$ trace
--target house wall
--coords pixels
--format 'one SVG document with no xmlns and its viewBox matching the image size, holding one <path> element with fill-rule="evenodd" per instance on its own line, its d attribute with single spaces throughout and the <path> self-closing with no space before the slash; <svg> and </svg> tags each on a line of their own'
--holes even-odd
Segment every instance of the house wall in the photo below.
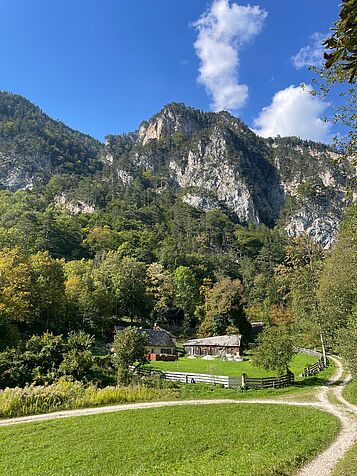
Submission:
<svg viewBox="0 0 357 476">
<path fill-rule="evenodd" d="M 202 356 L 207 355 L 218 356 L 223 354 L 221 353 L 232 354 L 240 357 L 240 347 L 238 346 L 229 347 L 207 346 L 199 346 L 185 346 L 185 351 L 190 355 Z"/>
<path fill-rule="evenodd" d="M 178 355 L 176 354 L 147 354 L 146 356 L 148 360 L 153 361 L 175 361 L 178 359 Z"/>
<path fill-rule="evenodd" d="M 164 347 L 150 346 L 146 346 L 146 350 L 147 354 L 154 354 L 158 355 L 163 354 L 167 354 L 172 355 L 170 354 L 175 354 L 175 348 L 173 347 Z"/>
</svg>

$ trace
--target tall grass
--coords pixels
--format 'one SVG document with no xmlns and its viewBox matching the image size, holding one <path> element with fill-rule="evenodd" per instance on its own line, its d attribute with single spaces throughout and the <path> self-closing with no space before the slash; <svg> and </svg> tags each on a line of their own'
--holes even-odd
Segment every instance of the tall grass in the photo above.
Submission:
<svg viewBox="0 0 357 476">
<path fill-rule="evenodd" d="M 126 387 L 114 387 L 98 388 L 94 385 L 85 386 L 80 382 L 73 382 L 64 380 L 60 380 L 52 385 L 42 386 L 31 385 L 24 388 L 7 388 L 0 392 L 0 418 L 9 418 L 36 414 L 68 409 L 74 409 L 114 404 L 127 403 L 160 399 L 168 399 L 175 398 L 177 391 L 173 388 L 153 388 L 146 385 L 137 385 Z"/>
</svg>

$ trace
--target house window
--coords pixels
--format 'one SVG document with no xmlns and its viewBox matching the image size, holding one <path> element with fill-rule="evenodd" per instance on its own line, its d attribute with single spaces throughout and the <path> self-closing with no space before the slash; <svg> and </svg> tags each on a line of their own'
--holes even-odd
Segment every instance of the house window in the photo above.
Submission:
<svg viewBox="0 0 357 476">
<path fill-rule="evenodd" d="M 170 354 L 172 353 L 170 347 L 169 349 L 165 348 L 162 348 L 161 350 L 161 354 Z"/>
</svg>

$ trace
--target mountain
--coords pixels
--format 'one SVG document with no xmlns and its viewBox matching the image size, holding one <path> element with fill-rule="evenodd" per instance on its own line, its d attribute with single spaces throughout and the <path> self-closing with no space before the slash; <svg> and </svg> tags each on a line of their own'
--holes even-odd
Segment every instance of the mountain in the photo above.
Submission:
<svg viewBox="0 0 357 476">
<path fill-rule="evenodd" d="M 55 173 L 93 174 L 101 165 L 97 158 L 98 154 L 102 148 L 102 144 L 91 137 L 69 128 L 59 121 L 55 121 L 42 112 L 39 108 L 21 96 L 5 92 L 0 92 L 0 186 L 12 190 L 33 188 L 36 184 L 47 183 L 50 177 Z"/>
<path fill-rule="evenodd" d="M 306 232 L 325 248 L 330 246 L 344 210 L 353 200 L 352 188 L 355 171 L 349 163 L 337 164 L 337 153 L 329 146 L 293 137 L 261 139 L 240 120 L 226 112 L 208 113 L 176 103 L 169 104 L 149 120 L 142 122 L 138 130 L 125 135 L 108 135 L 105 144 L 53 120 L 23 97 L 4 92 L 0 94 L 0 185 L 8 190 L 44 188 L 50 180 L 52 198 L 55 204 L 71 213 L 90 213 L 97 209 L 105 209 L 117 195 L 126 202 L 138 199 L 145 202 L 148 196 L 161 197 L 165 192 L 195 208 L 204 210 L 221 209 L 239 223 L 265 224 L 270 227 L 279 224 L 292 236 Z"/>
<path fill-rule="evenodd" d="M 148 173 L 161 179 L 161 183 L 179 193 L 183 201 L 195 207 L 206 210 L 221 208 L 230 210 L 241 223 L 251 222 L 257 225 L 261 223 L 271 226 L 278 222 L 293 236 L 306 232 L 324 247 L 329 247 L 336 231 L 343 211 L 353 200 L 352 188 L 355 171 L 349 163 L 337 164 L 338 155 L 332 148 L 320 143 L 305 141 L 295 137 L 268 139 L 261 139 L 241 121 L 226 112 L 206 113 L 174 103 L 167 106 L 147 122 L 143 122 L 137 132 L 126 136 L 108 136 L 103 160 L 110 175 L 115 177 L 120 186 L 126 186 L 139 174 Z"/>
</svg>

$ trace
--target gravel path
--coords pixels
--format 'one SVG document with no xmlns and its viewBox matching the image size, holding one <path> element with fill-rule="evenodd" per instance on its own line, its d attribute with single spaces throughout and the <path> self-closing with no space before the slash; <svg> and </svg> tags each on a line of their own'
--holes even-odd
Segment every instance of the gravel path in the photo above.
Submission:
<svg viewBox="0 0 357 476">
<path fill-rule="evenodd" d="M 28 416 L 0 420 L 0 426 L 9 426 L 24 423 L 29 423 L 50 420 L 92 415 L 130 410 L 154 408 L 170 406 L 199 405 L 232 404 L 261 404 L 282 405 L 316 407 L 322 409 L 326 407 L 321 403 L 299 402 L 280 400 L 258 399 L 237 400 L 231 399 L 221 399 L 209 400 L 201 399 L 199 400 L 185 400 L 163 401 L 139 403 L 126 404 L 89 408 L 55 412 L 51 413 Z"/>
<path fill-rule="evenodd" d="M 329 476 L 340 458 L 346 453 L 356 440 L 357 428 L 356 416 L 357 412 L 357 407 L 346 401 L 342 395 L 343 388 L 351 379 L 350 375 L 339 385 L 335 385 L 341 378 L 343 370 L 340 360 L 332 358 L 336 366 L 336 373 L 326 386 L 322 387 L 317 394 L 317 400 L 312 402 L 300 402 L 292 400 L 255 399 L 239 400 L 228 399 L 169 401 L 125 404 L 83 409 L 72 410 L 22 417 L 0 420 L 0 426 L 8 426 L 18 424 L 66 418 L 76 416 L 85 416 L 112 412 L 172 406 L 193 405 L 236 404 L 242 405 L 247 404 L 261 404 L 312 407 L 324 410 L 334 415 L 341 421 L 342 429 L 337 438 L 327 449 L 298 472 L 298 476 Z M 329 395 L 338 401 L 338 405 L 329 401 Z"/>
<path fill-rule="evenodd" d="M 340 385 L 336 385 L 343 373 L 343 367 L 339 359 L 332 358 L 336 366 L 336 373 L 326 386 L 325 386 L 318 392 L 317 397 L 325 410 L 339 418 L 342 425 L 342 429 L 337 438 L 324 452 L 319 455 L 299 472 L 297 476 L 326 476 L 331 475 L 333 470 L 337 463 L 345 454 L 356 441 L 357 435 L 357 423 L 356 421 L 357 407 L 351 404 L 344 399 L 342 395 L 343 387 L 352 379 L 349 374 Z M 329 401 L 329 396 L 338 401 L 338 404 Z"/>
</svg>

